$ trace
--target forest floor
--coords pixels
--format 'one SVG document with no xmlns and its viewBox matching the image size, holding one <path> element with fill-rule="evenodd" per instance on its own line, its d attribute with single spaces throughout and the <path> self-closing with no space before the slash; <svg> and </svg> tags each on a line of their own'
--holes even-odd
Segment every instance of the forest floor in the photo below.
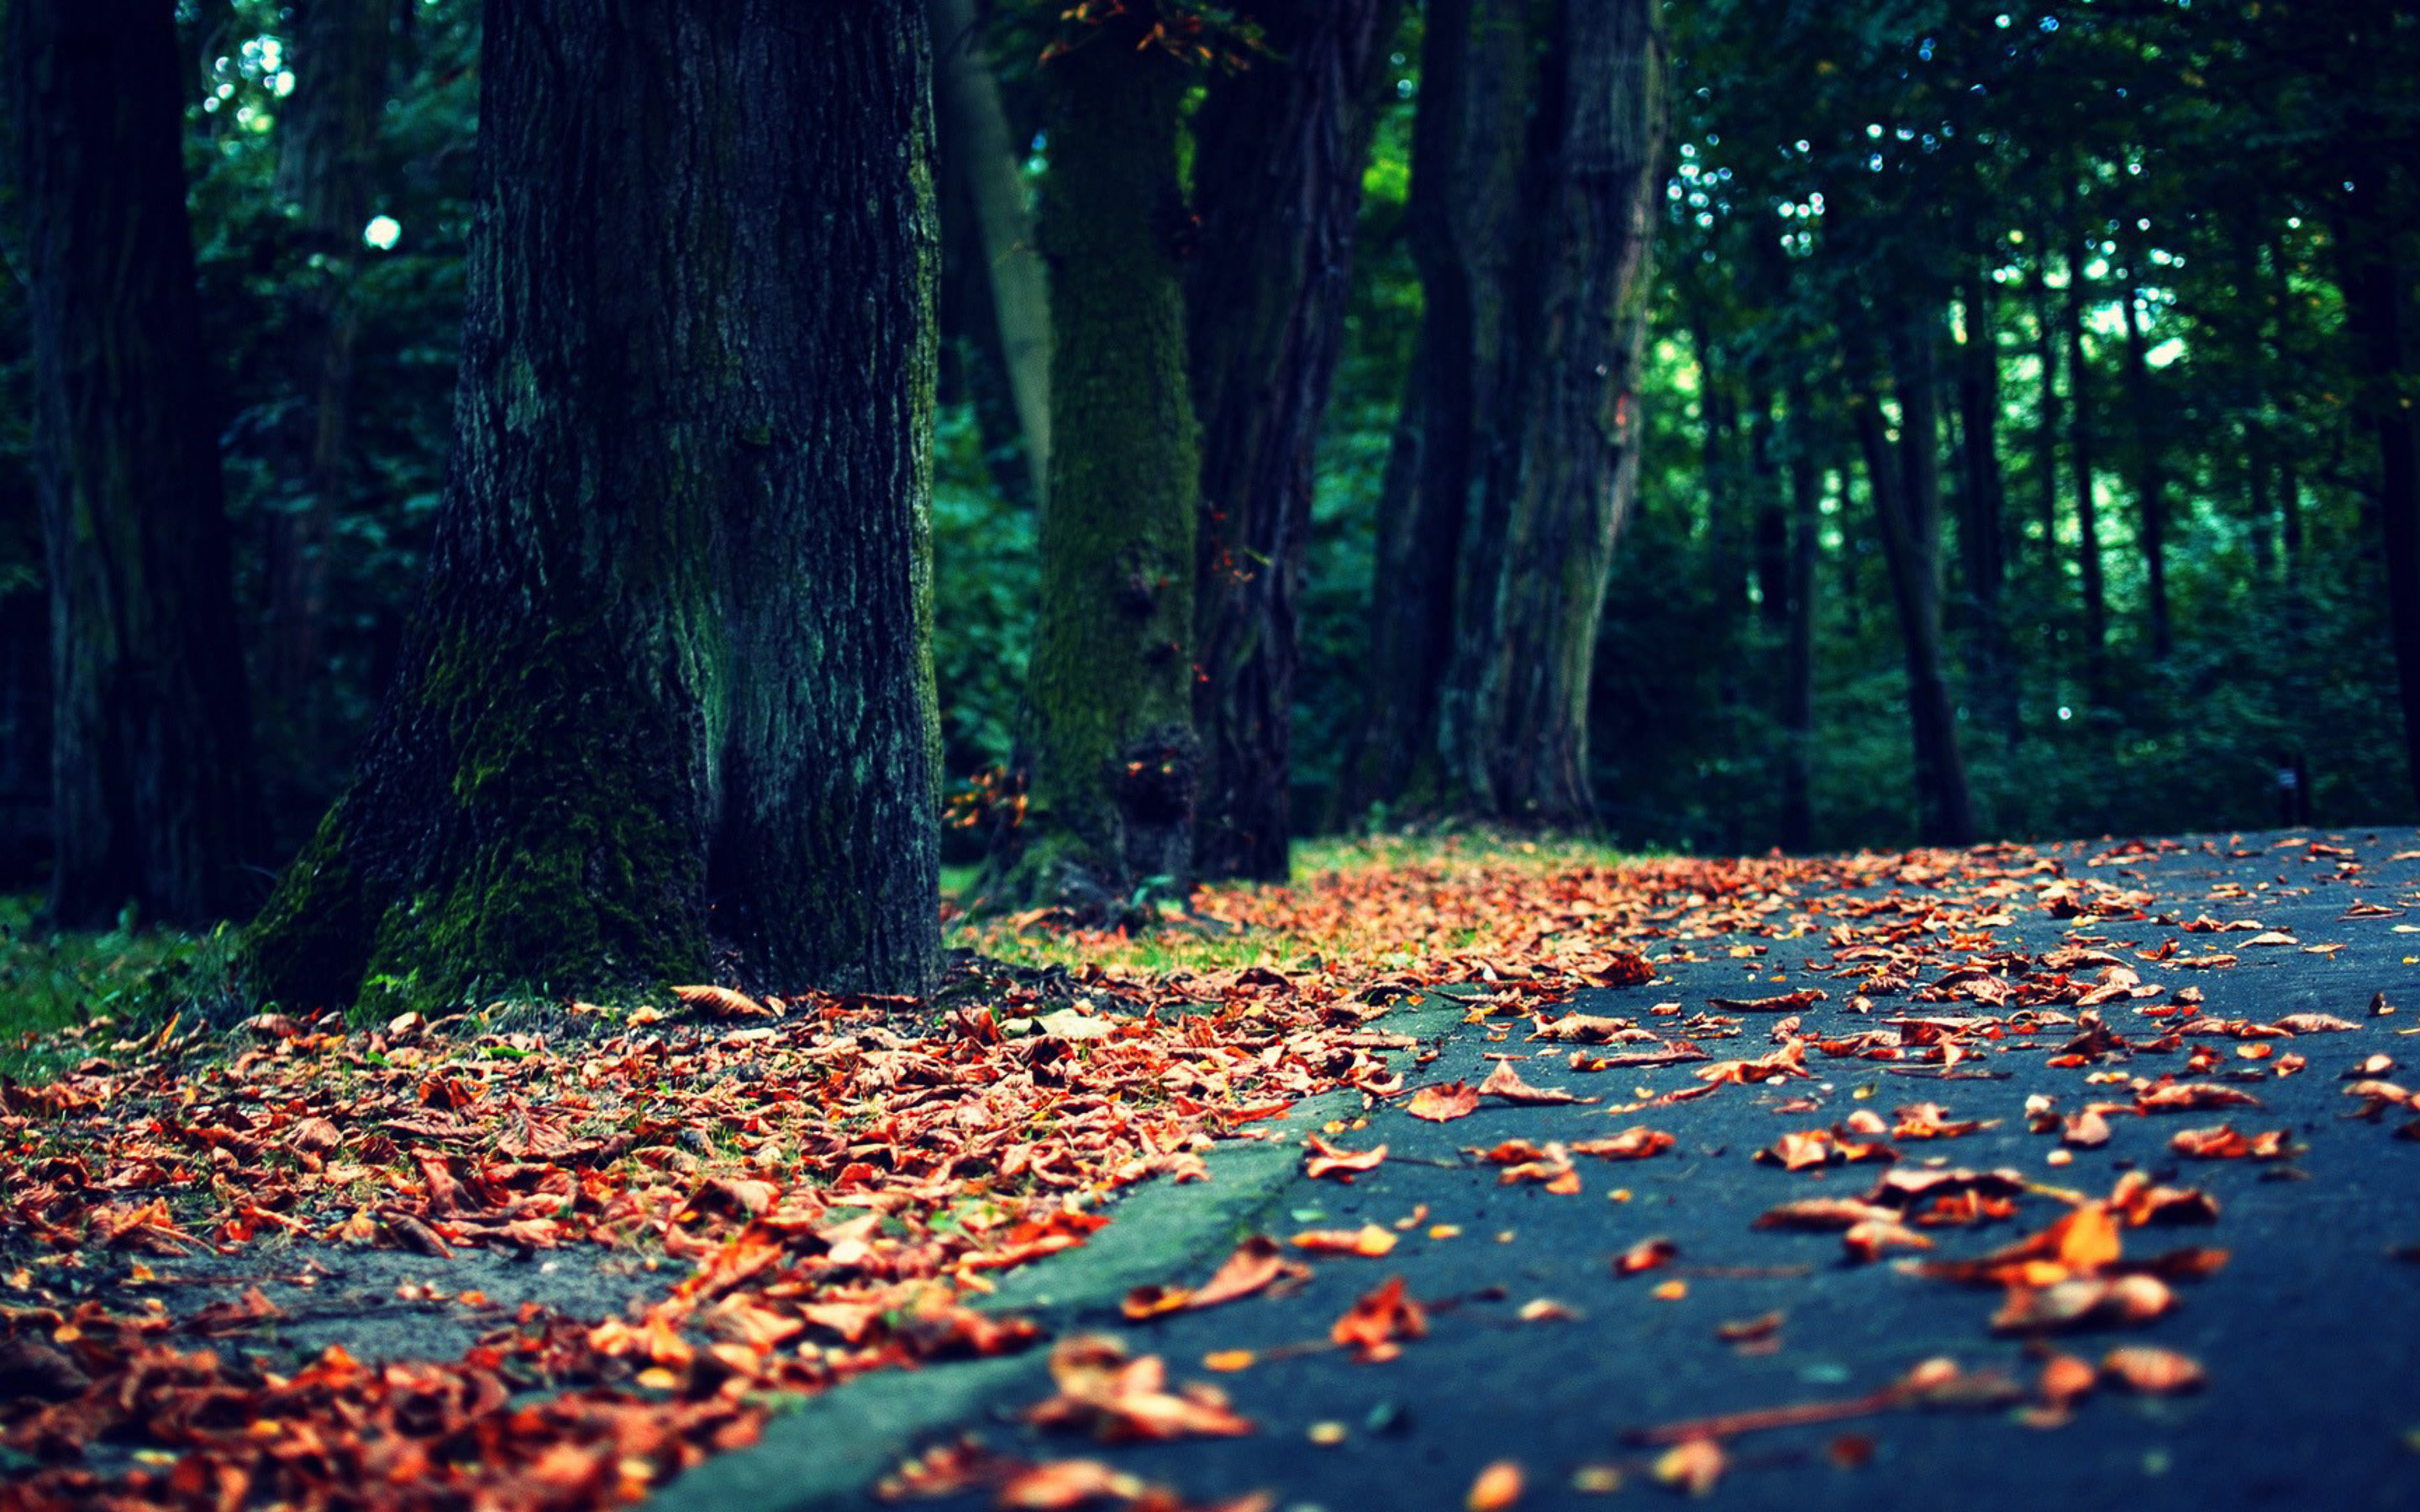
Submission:
<svg viewBox="0 0 2420 1512">
<path fill-rule="evenodd" d="M 1573 847 L 1442 841 L 1329 848 L 1297 887 L 1204 893 L 1201 919 L 1138 940 L 1063 930 L 1045 915 L 964 927 L 950 985 L 931 1003 L 814 996 L 762 1003 L 706 987 L 633 1012 L 566 1004 L 364 1027 L 262 1014 L 232 1031 L 103 1023 L 52 1031 L 43 1072 L 0 1085 L 0 1505 L 297 1505 L 800 1507 L 931 1496 L 935 1506 L 1585 1506 L 1624 1483 L 1708 1491 L 1730 1505 L 2412 1506 L 2420 1492 L 2420 1109 L 2397 1079 L 2420 1017 L 2420 835 L 2305 832 L 1793 860 L 1617 859 Z"/>
</svg>

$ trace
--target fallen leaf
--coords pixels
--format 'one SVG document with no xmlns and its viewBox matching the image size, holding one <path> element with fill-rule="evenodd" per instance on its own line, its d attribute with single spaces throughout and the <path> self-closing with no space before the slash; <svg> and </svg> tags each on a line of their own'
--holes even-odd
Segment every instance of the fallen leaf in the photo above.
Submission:
<svg viewBox="0 0 2420 1512">
<path fill-rule="evenodd" d="M 1389 1148 L 1383 1143 L 1368 1150 L 1355 1151 L 1340 1149 L 1314 1134 L 1308 1136 L 1306 1142 L 1311 1152 L 1306 1159 L 1305 1175 L 1312 1179 L 1333 1176 L 1349 1184 L 1352 1175 L 1374 1169 L 1385 1161 Z"/>
<path fill-rule="evenodd" d="M 1391 1252 L 1400 1239 L 1396 1233 L 1376 1224 L 1366 1224 L 1358 1230 L 1310 1230 L 1294 1235 L 1289 1242 L 1294 1247 L 1311 1253 L 1381 1257 Z"/>
<path fill-rule="evenodd" d="M 1679 1245 L 1668 1238 L 1657 1237 L 1641 1241 L 1631 1246 L 1615 1258 L 1612 1268 L 1617 1275 L 1626 1276 L 1655 1269 L 1670 1262 L 1679 1253 Z"/>
<path fill-rule="evenodd" d="M 1508 1459 L 1499 1459 L 1485 1466 L 1475 1479 L 1466 1495 L 1465 1504 L 1468 1512 L 1500 1512 L 1515 1504 L 1522 1495 L 1524 1484 L 1522 1472 L 1517 1462 Z"/>
<path fill-rule="evenodd" d="M 1479 1104 L 1480 1092 L 1462 1081 L 1422 1087 L 1414 1093 L 1404 1108 L 1410 1116 L 1431 1121 L 1443 1122 L 1464 1118 L 1475 1112 Z"/>
<path fill-rule="evenodd" d="M 2154 1346 L 2130 1346 L 2112 1349 L 2102 1358 L 2101 1373 L 2140 1393 L 2160 1395 L 2195 1391 L 2206 1383 L 2206 1372 L 2196 1361 L 2177 1351 Z"/>
<path fill-rule="evenodd" d="M 1720 1444 L 1711 1438 L 1697 1438 L 1675 1444 L 1656 1458 L 1652 1471 L 1658 1483 L 1699 1498 L 1711 1494 L 1727 1468 L 1727 1458 Z"/>
<path fill-rule="evenodd" d="M 1331 1327 L 1330 1337 L 1337 1344 L 1353 1350 L 1362 1363 L 1380 1363 L 1401 1354 L 1401 1340 L 1422 1337 L 1427 1330 L 1427 1314 L 1420 1304 L 1405 1295 L 1403 1276 L 1390 1277 L 1378 1288 L 1359 1298 Z"/>
<path fill-rule="evenodd" d="M 1513 1070 L 1510 1062 L 1499 1061 L 1477 1088 L 1478 1095 L 1497 1097 L 1518 1104 L 1590 1103 L 1599 1100 L 1593 1098 L 1582 1098 L 1562 1089 L 1538 1088 L 1525 1082 Z"/>
</svg>

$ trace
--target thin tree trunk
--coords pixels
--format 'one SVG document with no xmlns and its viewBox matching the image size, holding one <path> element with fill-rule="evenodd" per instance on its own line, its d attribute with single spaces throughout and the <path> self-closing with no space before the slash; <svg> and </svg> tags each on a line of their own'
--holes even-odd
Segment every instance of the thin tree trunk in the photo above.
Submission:
<svg viewBox="0 0 2420 1512">
<path fill-rule="evenodd" d="M 1933 404 L 1932 319 L 1921 316 L 1891 332 L 1891 363 L 1901 413 L 1897 455 L 1895 459 L 1878 404 L 1869 392 L 1852 395 L 1852 415 L 1867 467 L 1904 650 L 1920 836 L 1928 844 L 1959 845 L 1972 842 L 1974 827 L 1956 733 L 1955 708 L 1943 670 L 1939 574 L 1938 422 Z"/>
<path fill-rule="evenodd" d="M 2017 734 L 2016 667 L 2009 650 L 2002 598 L 2006 574 L 2006 500 L 1997 450 L 2001 400 L 1996 305 L 1988 270 L 1979 257 L 1969 265 L 1962 299 L 1965 340 L 1959 348 L 1957 374 L 1961 471 L 1959 544 L 1971 616 L 1967 650 L 1967 671 L 1973 702 L 1989 725 L 2011 741 Z"/>
<path fill-rule="evenodd" d="M 2278 494 L 2280 566 L 2289 578 L 2300 562 L 2304 543 L 2300 479 L 2295 458 L 2293 402 L 2294 316 L 2293 295 L 2287 267 L 2287 243 L 2281 233 L 2272 244 L 2272 296 L 2276 314 L 2274 358 L 2279 379 L 2275 391 L 2281 419 Z"/>
<path fill-rule="evenodd" d="M 2147 343 L 2140 308 L 2143 280 L 2142 243 L 2138 233 L 2123 233 L 2129 272 L 2121 294 L 2125 333 L 2125 372 L 2133 423 L 2134 483 L 2138 504 L 2138 534 L 2146 570 L 2146 610 L 2150 652 L 2155 660 L 2165 661 L 2173 650 L 2166 586 L 2166 497 L 2164 425 L 2148 363 Z"/>
<path fill-rule="evenodd" d="M 1813 403 L 1804 378 L 1794 370 L 1787 383 L 1785 435 L 1792 535 L 1788 579 L 1788 608 L 1780 842 L 1785 850 L 1803 853 L 1813 847 L 1814 604 L 1820 539 L 1822 482 Z"/>
<path fill-rule="evenodd" d="M 1094 917 L 1124 912 L 1139 891 L 1182 896 L 1189 884 L 1199 757 L 1191 718 L 1199 449 L 1187 390 L 1182 272 L 1170 237 L 1183 214 L 1176 170 L 1180 113 L 1188 76 L 1155 48 L 1138 49 L 1131 18 L 1118 18 L 1044 66 L 1051 160 L 1044 186 L 1040 234 L 1053 270 L 1052 444 L 1050 500 L 1041 536 L 1042 602 L 1029 670 L 1021 763 L 1031 781 L 1022 824 L 1001 833 L 983 891 L 993 903 L 1063 903 Z"/>
<path fill-rule="evenodd" d="M 1199 876 L 1287 879 L 1291 720 L 1297 651 L 1296 605 L 1311 522 L 1313 454 L 1342 340 L 1355 231 L 1379 83 L 1401 0 L 1274 1 L 1244 11 L 1262 20 L 1274 54 L 1212 84 L 1195 121 L 1194 210 L 1201 232 L 1188 270 L 1190 389 L 1202 427 L 1194 714 L 1202 753 L 1194 850 Z"/>
<path fill-rule="evenodd" d="M 1414 352 L 1381 486 L 1369 609 L 1370 648 L 1363 712 L 1354 734 L 1346 779 L 1331 823 L 1348 825 L 1374 806 L 1391 805 L 1403 798 L 1434 738 L 1438 675 L 1452 644 L 1452 594 L 1460 532 L 1460 508 L 1440 505 L 1425 486 L 1425 453 L 1431 435 L 1428 344 L 1435 316 L 1432 301 Z"/>
<path fill-rule="evenodd" d="M 2087 285 L 2086 270 L 2092 255 L 2090 239 L 2083 227 L 2071 183 L 2067 190 L 2067 220 L 2075 228 L 2068 254 L 2069 281 L 2065 307 L 2069 381 L 2069 407 L 2071 414 L 2071 453 L 2079 537 L 2078 556 L 2084 615 L 2086 691 L 2094 704 L 2105 703 L 2109 693 L 2106 664 L 2107 615 L 2103 568 L 2098 528 L 2095 474 L 2096 409 L 2093 399 L 2091 372 L 2084 343 Z"/>
<path fill-rule="evenodd" d="M 1568 825 L 1593 821 L 1587 719 L 1596 641 L 1615 542 L 1637 486 L 1641 435 L 1638 391 L 1665 115 L 1660 39 L 1652 0 L 1563 0 L 1544 46 L 1528 153 L 1520 259 L 1496 431 L 1515 440 L 1489 472 L 1483 524 L 1503 521 L 1492 580 L 1467 579 L 1487 609 L 1463 627 L 1495 626 L 1466 690 L 1470 740 L 1458 772 L 1467 802 L 1505 816 Z M 1466 554 L 1466 569 L 1489 554 Z"/>
<path fill-rule="evenodd" d="M 1776 453 L 1773 392 L 1761 370 L 1750 374 L 1748 471 L 1755 506 L 1751 560 L 1759 604 L 1759 617 L 1767 632 L 1785 633 L 1789 617 L 1791 515 L 1782 458 Z"/>
<path fill-rule="evenodd" d="M 2033 267 L 2029 285 L 2035 327 L 2037 358 L 2040 370 L 2035 435 L 2035 466 L 2039 524 L 2041 534 L 2040 560 L 2048 569 L 2045 582 L 2058 582 L 2057 518 L 2060 484 L 2058 473 L 2058 440 L 2062 419 L 2058 378 L 2059 323 L 2055 314 L 2048 276 L 2051 252 L 2048 235 L 2038 226 L 2029 236 Z"/>
<path fill-rule="evenodd" d="M 54 858 L 49 915 L 62 928 L 105 927 L 131 902 L 145 920 L 196 925 L 242 910 L 257 896 L 241 870 L 258 833 L 248 703 L 235 618 L 220 464 L 209 417 L 179 141 L 182 66 L 169 8 L 144 0 L 15 0 L 8 14 L 18 192 L 24 209 L 31 339 L 36 373 L 36 450 L 51 597 Z"/>
<path fill-rule="evenodd" d="M 1051 439 L 1049 395 L 1051 336 L 1047 270 L 1032 231 L 1020 168 L 1023 155 L 1015 142 L 992 71 L 976 49 L 978 23 L 972 0 L 923 0 L 935 54 L 935 100 L 944 171 L 957 181 L 970 206 L 983 255 L 1002 364 L 1022 435 L 1033 498 L 1046 502 Z"/>
<path fill-rule="evenodd" d="M 357 779 L 287 874 L 249 940 L 255 981 L 289 1005 L 383 991 L 396 1005 L 441 1006 L 476 991 L 591 992 L 732 972 L 751 985 L 922 993 L 938 964 L 937 731 L 930 662 L 929 500 L 937 236 L 931 193 L 930 63 L 923 20 L 909 0 L 799 8 L 777 0 L 684 0 L 621 14 L 572 0 L 491 6 L 484 41 L 480 168 L 454 454 L 420 621 Z"/>
<path fill-rule="evenodd" d="M 1428 157 L 1444 164 L 1435 198 L 1421 201 L 1416 182 L 1411 231 L 1424 292 L 1441 316 L 1433 347 L 1422 494 L 1452 501 L 1457 527 L 1450 656 L 1441 666 L 1433 731 L 1438 801 L 1467 808 L 1488 788 L 1486 762 L 1493 744 L 1485 694 L 1502 641 L 1497 593 L 1504 558 L 1506 495 L 1490 483 L 1516 452 L 1513 438 L 1500 430 L 1499 389 L 1511 377 L 1512 255 L 1524 211 L 1523 126 L 1536 74 L 1526 6 L 1515 0 L 1449 0 L 1431 8 L 1432 26 L 1456 8 L 1466 10 L 1466 39 L 1455 61 L 1460 77 L 1448 85 L 1458 109 L 1440 108 Z M 1415 129 L 1415 180 L 1431 118 L 1424 100 Z"/>
<path fill-rule="evenodd" d="M 2400 243 L 2407 224 L 2390 160 L 2375 147 L 2377 122 L 2357 123 L 2346 170 L 2351 186 L 2340 220 L 2341 277 L 2357 381 L 2356 408 L 2375 435 L 2380 455 L 2377 508 L 2385 571 L 2391 642 L 2400 701 L 2409 779 L 2420 795 L 2420 427 L 2407 395 L 2412 374 L 2406 274 Z"/>
</svg>

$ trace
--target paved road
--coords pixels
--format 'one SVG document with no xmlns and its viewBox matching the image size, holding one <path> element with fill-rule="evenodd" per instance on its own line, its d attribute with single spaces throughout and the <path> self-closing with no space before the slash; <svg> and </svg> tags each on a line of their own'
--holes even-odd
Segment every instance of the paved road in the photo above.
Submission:
<svg viewBox="0 0 2420 1512">
<path fill-rule="evenodd" d="M 993 1446 L 1032 1458 L 1092 1454 L 1202 1501 L 1266 1489 L 1291 1508 L 1459 1507 L 1483 1465 L 1510 1458 L 1525 1470 L 1523 1507 L 1606 1505 L 1573 1486 L 1576 1471 L 1610 1463 L 1629 1473 L 1621 1498 L 1658 1497 L 1628 1430 L 1707 1414 L 1869 1394 L 1933 1355 L 2036 1381 L 2026 1341 L 1991 1332 L 2000 1294 L 1844 1259 L 1838 1234 L 1758 1231 L 1755 1217 L 1787 1200 L 1865 1194 L 1884 1165 L 1790 1171 L 1751 1159 L 1781 1134 L 1925 1101 L 1997 1126 L 1952 1140 L 1895 1140 L 1901 1166 L 2010 1167 L 2033 1180 L 2102 1196 L 2129 1169 L 2208 1192 L 2221 1206 L 2214 1227 L 2128 1231 L 2129 1257 L 2195 1243 L 2230 1252 L 2215 1275 L 2177 1284 L 2175 1311 L 2147 1325 L 2055 1336 L 2055 1347 L 2095 1360 L 2117 1344 L 2161 1344 L 2204 1363 L 2207 1389 L 2171 1397 L 2098 1390 L 2058 1428 L 2024 1427 L 2011 1409 L 1912 1411 L 1737 1437 L 1714 1500 L 1730 1507 L 2420 1508 L 2420 1265 L 2395 1253 L 2420 1244 L 2420 1140 L 2397 1134 L 2414 1108 L 2354 1121 L 2343 1074 L 2374 1053 L 2404 1063 L 2385 1079 L 2420 1085 L 2419 949 L 2420 836 L 2397 832 L 2221 838 L 2142 855 L 2096 844 L 2042 849 L 2090 914 L 2055 918 L 2031 856 L 2007 859 L 2000 881 L 1947 878 L 1867 890 L 1909 905 L 1851 919 L 1842 897 L 1795 900 L 1767 918 L 1783 934 L 1638 942 L 1662 967 L 1655 982 L 1583 995 L 1570 1011 L 1631 1019 L 1668 1038 L 1712 999 L 1823 987 L 1801 1030 L 1819 1039 L 1873 1031 L 1899 1015 L 2007 1018 L 2018 1005 L 1875 995 L 1869 1014 L 1851 1012 L 1855 949 L 1898 930 L 1927 949 L 1919 984 L 1971 958 L 2017 989 L 2060 947 L 2109 951 L 2160 992 L 2102 1006 L 2108 1027 L 2139 1047 L 2197 1016 L 2270 1024 L 2300 1012 L 2343 1018 L 2352 1030 L 2251 1039 L 2197 1031 L 2176 1051 L 2115 1051 L 2086 1065 L 2051 1066 L 2074 1025 L 2008 1033 L 1939 1078 L 1936 1066 L 1807 1055 L 1814 1079 L 1735 1085 L 1682 1104 L 1607 1111 L 1700 1085 L 1697 1064 L 1580 1072 L 1517 1017 L 1451 1023 L 1410 1083 L 1480 1082 L 1505 1055 L 1527 1081 L 1600 1100 L 1595 1105 L 1498 1105 L 1444 1124 L 1409 1118 L 1398 1099 L 1331 1135 L 1354 1149 L 1386 1143 L 1391 1158 L 1350 1185 L 1295 1175 L 1252 1226 L 1278 1235 L 1376 1223 L 1404 1236 L 1387 1257 L 1325 1257 L 1296 1290 L 1114 1328 L 1136 1352 L 1163 1355 L 1175 1381 L 1216 1381 L 1258 1430 L 1245 1437 L 1109 1446 L 1038 1433 L 994 1412 L 974 1424 Z M 2027 1128 L 2027 1096 L 2049 1094 L 2062 1114 L 2132 1095 L 2128 1082 L 2093 1076 L 2211 1081 L 2254 1092 L 2264 1105 L 2111 1119 L 2110 1142 L 2053 1165 L 2059 1135 Z M 1642 1162 L 1575 1161 L 1578 1193 L 1507 1185 L 1465 1152 L 1511 1140 L 1581 1142 L 1641 1122 L 1674 1134 L 1676 1147 Z M 1394 1274 L 1431 1309 L 1429 1331 L 1384 1364 L 1308 1349 L 1358 1296 Z M 2170 1135 L 2224 1120 L 2247 1133 L 2284 1129 L 2304 1152 L 2278 1162 L 2180 1159 Z M 1928 1230 L 1939 1257 L 1975 1257 L 2041 1228 L 2067 1210 L 2055 1196 L 2026 1195 L 2009 1222 Z M 1692 1038 L 1719 1058 L 1766 1055 L 1774 1011 L 1738 1011 L 1738 1039 Z M 1777 1310 L 1785 1319 L 1768 1353 L 1723 1343 L 1718 1327 Z M 1611 1257 L 1657 1235 L 1679 1246 L 1668 1267 L 1617 1277 Z M 2204 917 L 2292 935 L 2294 944 L 2252 946 L 2260 930 L 2193 933 L 2169 922 Z M 1262 1357 L 1248 1369 L 1214 1375 L 1203 1357 L 1244 1349 Z M 1862 1469 L 1832 1463 L 1844 1433 L 1871 1450 Z M 2189 985 L 2207 1001 L 2164 1016 L 2146 1015 Z M 1523 1321 L 1523 1305 L 1559 1303 L 1569 1319 Z M 2189 1079 L 2185 1055 L 2203 1043 L 2221 1058 Z M 2238 964 L 2193 971 L 2172 964 L 2222 953 Z M 1921 930 L 1923 899 L 1955 900 Z M 1319 1424 L 1342 1425 L 1342 1443 L 1313 1443 Z M 1198 1284 L 1210 1264 L 1162 1280 Z"/>
</svg>

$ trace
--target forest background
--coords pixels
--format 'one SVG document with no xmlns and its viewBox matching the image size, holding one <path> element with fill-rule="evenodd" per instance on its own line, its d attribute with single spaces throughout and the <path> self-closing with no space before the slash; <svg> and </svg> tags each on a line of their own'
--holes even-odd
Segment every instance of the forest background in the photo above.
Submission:
<svg viewBox="0 0 2420 1512">
<path fill-rule="evenodd" d="M 1702 0 L 1665 9 L 1666 158 L 1638 406 L 1637 487 L 1619 532 L 1588 694 L 1590 816 L 1486 801 L 1415 760 L 1381 773 L 1397 691 L 1373 656 L 1373 627 L 1409 592 L 1396 541 L 1418 489 L 1424 303 L 1417 150 L 1426 27 L 1470 6 L 1378 7 L 1395 29 L 1373 92 L 1335 380 L 1317 431 L 1311 529 L 1302 558 L 1289 806 L 1297 833 L 1446 816 L 1595 821 L 1617 844 L 1727 853 L 2407 818 L 2414 809 L 2395 641 L 2398 601 L 2420 657 L 2408 353 L 2414 27 L 2335 8 L 2110 0 L 2024 8 L 1902 3 L 1831 8 Z M 185 158 L 270 841 L 258 856 L 260 895 L 344 784 L 387 684 L 420 586 L 450 443 L 478 107 L 478 6 L 466 0 L 285 8 L 256 0 L 182 0 Z M 1035 482 L 979 199 L 956 162 L 984 149 L 943 100 L 941 381 L 934 486 L 935 653 L 954 816 L 978 821 L 1012 752 L 1039 593 Z M 33 890 L 46 873 L 51 798 L 46 583 L 30 464 L 31 369 L 22 272 L 0 281 L 0 888 Z M 968 5 L 931 6 L 971 25 L 944 42 L 993 84 L 1016 183 L 1030 193 L 1050 170 L 1031 48 Z M 1194 116 L 1182 171 L 1214 161 L 1217 125 Z M 981 823 L 953 828 L 946 860 L 979 856 Z M 1936 603 L 1894 601 L 1929 581 Z"/>
</svg>

